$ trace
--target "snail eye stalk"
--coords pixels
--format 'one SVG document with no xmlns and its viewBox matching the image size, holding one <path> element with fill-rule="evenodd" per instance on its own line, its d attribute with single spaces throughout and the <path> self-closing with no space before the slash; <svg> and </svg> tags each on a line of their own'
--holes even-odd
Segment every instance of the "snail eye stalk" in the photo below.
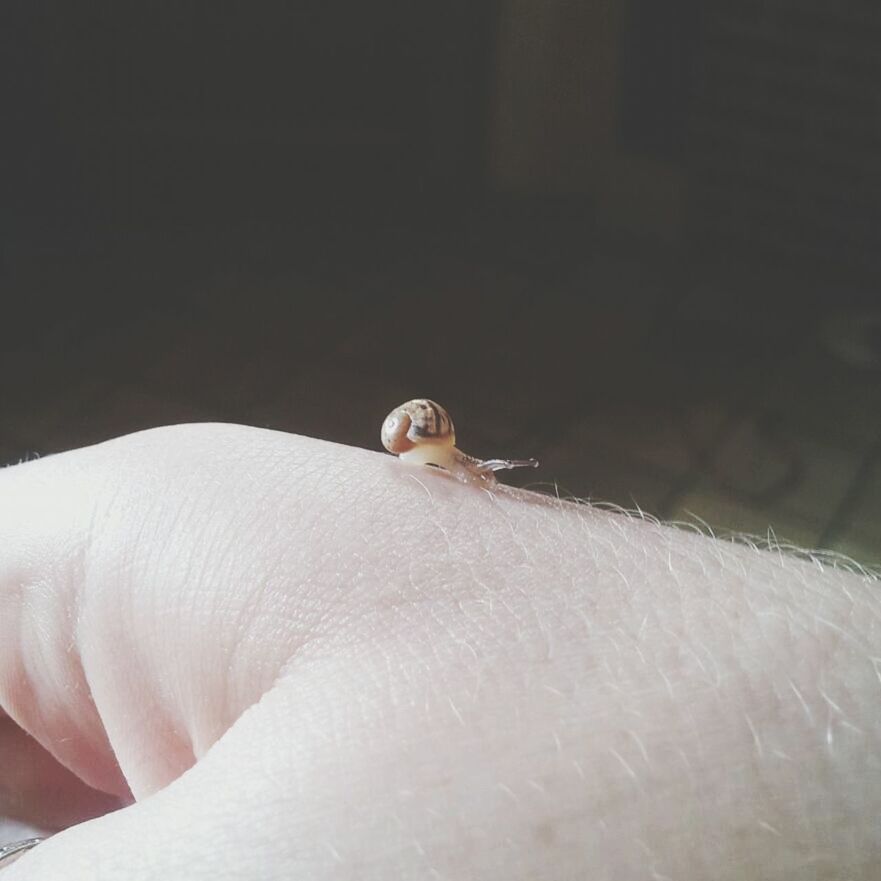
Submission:
<svg viewBox="0 0 881 881">
<path fill-rule="evenodd" d="M 384 448 L 409 463 L 442 468 L 461 481 L 469 483 L 479 482 L 485 485 L 495 483 L 495 472 L 525 467 L 537 468 L 539 464 L 536 459 L 492 459 L 482 460 L 462 452 L 455 445 L 455 428 L 447 411 L 440 405 L 428 399 L 413 399 L 394 409 L 382 423 L 381 438 Z"/>
</svg>

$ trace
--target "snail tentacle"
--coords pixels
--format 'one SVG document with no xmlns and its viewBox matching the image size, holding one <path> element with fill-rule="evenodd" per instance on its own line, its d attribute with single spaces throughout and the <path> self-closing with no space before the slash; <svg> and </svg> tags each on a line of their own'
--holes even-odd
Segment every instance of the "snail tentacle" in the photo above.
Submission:
<svg viewBox="0 0 881 881">
<path fill-rule="evenodd" d="M 392 410 L 384 420 L 381 430 L 381 438 L 384 448 L 408 462 L 442 468 L 465 483 L 479 481 L 489 485 L 495 483 L 494 472 L 523 467 L 537 467 L 539 463 L 534 459 L 521 460 L 495 459 L 482 460 L 464 453 L 455 446 L 455 428 L 447 411 L 431 399 L 413 399 Z"/>
</svg>

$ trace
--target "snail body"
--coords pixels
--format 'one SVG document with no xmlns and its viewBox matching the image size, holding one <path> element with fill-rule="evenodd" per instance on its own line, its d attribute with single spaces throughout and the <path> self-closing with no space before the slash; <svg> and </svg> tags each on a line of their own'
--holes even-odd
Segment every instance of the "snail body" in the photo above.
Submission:
<svg viewBox="0 0 881 881">
<path fill-rule="evenodd" d="M 481 460 L 464 453 L 455 446 L 455 427 L 447 411 L 437 403 L 428 399 L 414 399 L 394 409 L 384 420 L 381 431 L 381 440 L 386 450 L 399 456 L 400 460 L 415 464 L 434 466 L 444 469 L 463 482 L 481 481 L 487 483 L 495 483 L 494 471 L 521 467 L 538 467 L 537 460 L 507 460 L 501 459 Z"/>
</svg>

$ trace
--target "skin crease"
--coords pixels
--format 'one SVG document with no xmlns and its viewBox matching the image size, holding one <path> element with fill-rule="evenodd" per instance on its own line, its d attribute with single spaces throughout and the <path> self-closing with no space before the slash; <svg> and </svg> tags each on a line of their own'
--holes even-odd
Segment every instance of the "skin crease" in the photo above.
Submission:
<svg viewBox="0 0 881 881">
<path fill-rule="evenodd" d="M 879 584 L 870 577 L 501 487 L 491 492 L 382 455 L 284 434 L 237 426 L 193 425 L 154 430 L 0 471 L 0 707 L 77 777 L 113 796 L 97 796 L 44 756 L 41 780 L 57 771 L 54 791 L 82 809 L 53 815 L 59 826 L 133 800 L 129 807 L 61 832 L 10 867 L 3 879 L 440 879 L 875 879 L 881 862 L 881 646 Z M 29 821 L 39 820 L 39 788 L 25 771 L 14 785 L 29 795 L 0 802 L 9 815 L 22 803 Z M 6 720 L 9 757 L 35 754 L 33 741 Z"/>
</svg>

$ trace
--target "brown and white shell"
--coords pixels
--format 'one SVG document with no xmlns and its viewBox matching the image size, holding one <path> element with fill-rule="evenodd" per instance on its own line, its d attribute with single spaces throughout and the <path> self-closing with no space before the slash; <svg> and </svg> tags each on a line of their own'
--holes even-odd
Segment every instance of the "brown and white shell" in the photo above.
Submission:
<svg viewBox="0 0 881 881">
<path fill-rule="evenodd" d="M 453 423 L 447 411 L 435 402 L 428 399 L 414 399 L 394 409 L 382 423 L 381 438 L 384 448 L 395 455 L 405 453 L 422 444 L 455 446 L 455 431 Z"/>
</svg>

